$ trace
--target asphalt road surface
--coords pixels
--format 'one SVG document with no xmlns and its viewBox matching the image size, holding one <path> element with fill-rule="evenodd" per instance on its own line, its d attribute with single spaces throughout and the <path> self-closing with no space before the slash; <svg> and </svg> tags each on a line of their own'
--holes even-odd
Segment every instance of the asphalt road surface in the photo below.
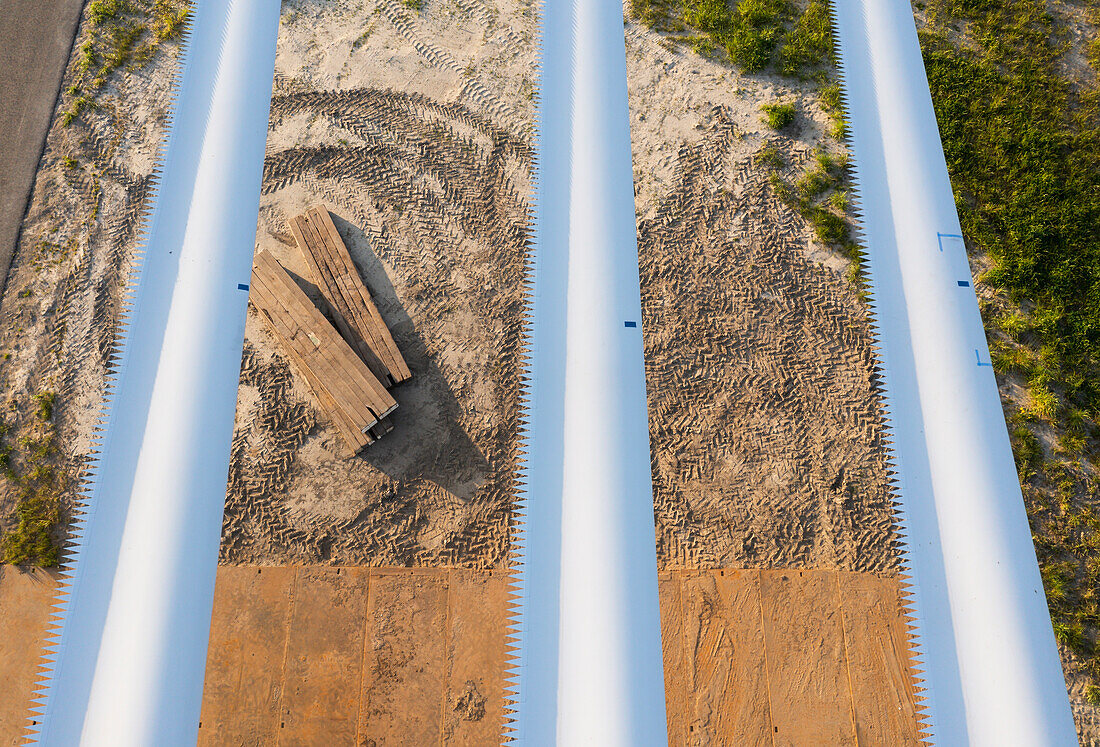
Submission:
<svg viewBox="0 0 1100 747">
<path fill-rule="evenodd" d="M 0 294 L 6 282 L 10 265 L 74 39 L 84 0 L 0 0 Z"/>
</svg>

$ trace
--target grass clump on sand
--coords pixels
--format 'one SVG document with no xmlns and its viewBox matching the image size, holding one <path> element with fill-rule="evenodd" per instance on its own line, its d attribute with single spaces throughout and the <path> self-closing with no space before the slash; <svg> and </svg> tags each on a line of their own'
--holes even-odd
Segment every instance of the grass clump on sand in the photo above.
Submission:
<svg viewBox="0 0 1100 747">
<path fill-rule="evenodd" d="M 824 150 L 817 151 L 813 166 L 792 183 L 783 177 L 778 170 L 784 163 L 770 144 L 757 155 L 757 161 L 769 167 L 769 180 L 778 197 L 804 217 L 813 228 L 819 240 L 840 249 L 851 259 L 856 259 L 856 247 L 851 238 L 850 227 L 845 215 L 848 205 L 846 188 L 847 157 L 833 155 Z"/>
<path fill-rule="evenodd" d="M 684 24 L 703 33 L 714 46 L 724 49 L 730 61 L 749 72 L 762 71 L 771 64 L 774 54 L 793 15 L 793 8 L 787 0 L 740 0 L 732 5 L 723 0 L 683 0 L 682 17 Z"/>
<path fill-rule="evenodd" d="M 800 14 L 792 0 L 630 0 L 631 15 L 639 22 L 652 29 L 667 35 L 671 41 L 686 44 L 701 54 L 711 57 L 720 51 L 728 61 L 749 73 L 773 69 L 787 76 L 825 81 L 833 63 L 832 39 L 827 4 L 822 0 L 812 0 Z"/>
<path fill-rule="evenodd" d="M 820 78 L 826 77 L 826 70 L 835 64 L 835 58 L 829 13 L 825 3 L 815 0 L 810 2 L 793 27 L 787 33 L 778 56 L 779 70 L 785 75 L 801 78 L 812 76 Z"/>
<path fill-rule="evenodd" d="M 23 435 L 16 440 L 17 448 L 10 443 L 11 427 L 0 423 L 0 471 L 16 497 L 15 526 L 0 536 L 0 563 L 49 567 L 56 565 L 59 559 L 59 539 L 62 521 L 62 496 L 68 482 L 59 466 L 53 422 L 55 393 L 47 391 L 35 395 L 33 399 L 36 408 L 34 421 L 25 428 Z"/>
<path fill-rule="evenodd" d="M 829 9 L 825 0 L 810 0 L 802 10 L 790 0 L 631 0 L 632 17 L 672 41 L 689 44 L 694 51 L 710 57 L 715 49 L 723 50 L 728 61 L 747 72 L 771 71 L 803 81 L 809 81 L 818 88 L 822 107 L 834 122 L 828 134 L 839 140 L 847 134 L 842 111 L 840 85 L 833 79 L 836 60 Z M 851 241 L 844 163 L 822 165 L 802 178 L 810 181 L 797 187 L 786 183 L 777 171 L 783 167 L 782 159 L 772 145 L 757 154 L 756 161 L 766 167 L 778 195 L 801 213 L 823 242 L 839 247 L 854 260 L 855 248 Z M 797 112 L 792 104 L 774 103 L 763 105 L 764 121 L 772 130 L 782 131 L 793 123 Z M 819 193 L 813 186 L 814 180 L 829 182 Z M 854 262 L 849 274 L 858 280 L 860 268 Z"/>
<path fill-rule="evenodd" d="M 96 95 L 114 72 L 125 67 L 138 69 L 152 59 L 159 44 L 179 38 L 190 14 L 190 3 L 186 0 L 94 0 L 86 6 L 87 30 L 86 38 L 79 51 L 74 83 L 65 91 L 70 101 L 61 118 L 62 124 L 67 127 L 84 112 L 94 107 Z"/>
<path fill-rule="evenodd" d="M 1013 444 L 1057 638 L 1086 661 L 1086 699 L 1100 704 L 1100 489 L 1097 485 L 1100 405 L 1100 88 L 1097 84 L 1100 54 L 1095 41 L 1084 50 L 1093 65 L 1091 80 L 1072 85 L 1064 76 L 1062 62 L 1069 44 L 1044 2 L 1037 0 L 932 0 L 927 7 L 927 22 L 920 35 L 928 78 L 963 230 L 973 251 L 991 264 L 980 280 L 998 291 L 994 300 L 982 303 L 996 371 L 1021 383 L 1022 396 L 1005 402 Z M 1100 11 L 1092 9 L 1093 23 L 1100 23 Z"/>
<path fill-rule="evenodd" d="M 795 109 L 793 105 L 788 103 L 782 104 L 778 103 L 761 105 L 761 109 L 764 113 L 763 121 L 771 128 L 775 130 L 782 130 L 792 124 L 795 118 Z"/>
</svg>

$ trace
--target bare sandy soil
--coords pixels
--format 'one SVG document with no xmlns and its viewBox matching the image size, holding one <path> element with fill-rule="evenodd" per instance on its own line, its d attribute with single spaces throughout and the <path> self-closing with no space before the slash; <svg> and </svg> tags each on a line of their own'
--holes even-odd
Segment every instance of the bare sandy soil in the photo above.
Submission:
<svg viewBox="0 0 1100 747">
<path fill-rule="evenodd" d="M 152 188 L 155 162 L 163 139 L 173 78 L 177 67 L 178 43 L 164 41 L 151 61 L 140 69 L 112 74 L 96 98 L 96 103 L 66 127 L 61 123 L 60 108 L 55 111 L 0 307 L 0 384 L 4 398 L 3 420 L 7 445 L 15 447 L 13 459 L 17 466 L 25 457 L 19 439 L 35 425 L 35 393 L 58 392 L 51 419 L 57 453 L 48 456 L 68 479 L 64 492 L 65 505 L 71 505 L 92 441 L 94 423 L 101 406 L 108 368 L 114 353 L 125 282 L 133 265 L 146 202 Z M 10 530 L 19 486 L 5 477 L 0 480 L 0 525 Z M 89 33 L 84 20 L 61 87 L 67 88 L 76 77 L 77 51 Z"/>
<path fill-rule="evenodd" d="M 332 560 L 340 563 L 495 566 L 506 558 L 516 453 L 519 336 L 531 159 L 526 129 L 530 125 L 533 15 L 526 9 L 465 2 L 428 4 L 419 15 L 397 4 L 284 2 L 257 243 L 301 277 L 309 277 L 290 233 L 288 219 L 314 203 L 329 207 L 412 371 L 413 378 L 393 391 L 399 404 L 394 431 L 358 457 L 348 458 L 333 427 L 318 411 L 299 375 L 293 373 L 258 318 L 249 314 L 221 558 L 234 563 Z"/>
<path fill-rule="evenodd" d="M 742 75 L 727 65 L 663 46 L 660 34 L 628 22 L 627 51 L 633 149 L 638 190 L 639 244 L 659 557 L 667 566 L 812 567 L 893 572 L 897 563 L 880 414 L 871 382 L 874 362 L 864 307 L 845 273 L 849 261 L 817 240 L 803 218 L 782 203 L 768 183 L 767 169 L 753 158 L 768 144 L 784 159 L 788 176 L 804 172 L 815 148 L 840 149 L 824 138 L 827 118 L 809 89 L 782 78 Z M 797 104 L 794 132 L 777 135 L 761 123 L 760 104 L 776 100 Z"/>
<path fill-rule="evenodd" d="M 222 553 L 223 561 L 240 563 L 329 560 L 342 563 L 498 565 L 506 556 L 516 437 L 517 350 L 530 169 L 532 40 L 535 20 L 528 8 L 464 0 L 463 4 L 428 2 L 417 13 L 392 5 L 284 3 L 258 243 L 305 276 L 286 219 L 317 201 L 330 207 L 415 374 L 398 390 L 397 430 L 357 458 L 346 459 L 335 434 L 256 318 L 249 321 Z M 825 130 L 825 117 L 807 91 L 777 79 L 740 76 L 727 66 L 664 47 L 652 33 L 627 23 L 628 65 L 638 202 L 659 552 L 665 565 L 811 566 L 884 571 L 895 567 L 880 427 L 871 385 L 870 345 L 861 305 L 843 274 L 847 260 L 815 243 L 807 225 L 775 198 L 752 156 L 774 139 L 797 171 Z M 768 137 L 760 121 L 759 103 L 779 98 L 800 103 L 799 127 L 791 139 Z"/>
</svg>

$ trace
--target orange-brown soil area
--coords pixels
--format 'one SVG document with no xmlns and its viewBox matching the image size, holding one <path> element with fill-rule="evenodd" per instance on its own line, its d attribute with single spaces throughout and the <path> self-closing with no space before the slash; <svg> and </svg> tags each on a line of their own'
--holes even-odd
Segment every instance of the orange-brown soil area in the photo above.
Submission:
<svg viewBox="0 0 1100 747">
<path fill-rule="evenodd" d="M 298 566 L 258 567 L 222 566 L 218 574 L 199 739 L 199 745 L 346 745 L 497 744 L 504 715 L 506 575 L 489 570 Z M 865 572 L 720 570 L 664 571 L 659 576 L 670 745 L 915 744 L 915 695 L 905 649 L 897 580 Z M 52 577 L 6 570 L 0 578 L 0 613 L 19 624 L 16 636 L 0 639 L 0 677 L 7 687 L 25 689 L 34 678 L 46 613 L 55 586 Z M 18 743 L 26 712 L 25 700 L 0 699 L 0 744 Z"/>
<path fill-rule="evenodd" d="M 38 682 L 44 637 L 47 631 L 51 605 L 57 586 L 56 574 L 41 570 L 28 570 L 7 566 L 0 566 L 0 622 L 4 626 L 0 638 L 0 700 L 0 745 L 22 744 L 27 720 L 31 694 Z"/>
</svg>

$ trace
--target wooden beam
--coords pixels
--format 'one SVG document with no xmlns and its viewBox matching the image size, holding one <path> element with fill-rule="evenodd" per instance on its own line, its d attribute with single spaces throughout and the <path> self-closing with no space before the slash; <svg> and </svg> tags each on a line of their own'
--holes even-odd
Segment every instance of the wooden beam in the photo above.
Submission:
<svg viewBox="0 0 1100 747">
<path fill-rule="evenodd" d="M 411 378 L 411 373 L 388 328 L 378 311 L 366 286 L 328 212 L 324 207 L 314 207 L 291 220 L 291 229 L 314 280 L 332 307 L 336 326 L 347 341 L 380 380 L 390 386 Z"/>
<path fill-rule="evenodd" d="M 253 271 L 250 300 L 271 329 L 280 345 L 300 369 L 321 405 L 355 453 L 389 430 L 381 421 L 396 409 L 397 403 L 365 364 L 333 327 L 281 265 L 268 252 L 257 253 Z"/>
</svg>

